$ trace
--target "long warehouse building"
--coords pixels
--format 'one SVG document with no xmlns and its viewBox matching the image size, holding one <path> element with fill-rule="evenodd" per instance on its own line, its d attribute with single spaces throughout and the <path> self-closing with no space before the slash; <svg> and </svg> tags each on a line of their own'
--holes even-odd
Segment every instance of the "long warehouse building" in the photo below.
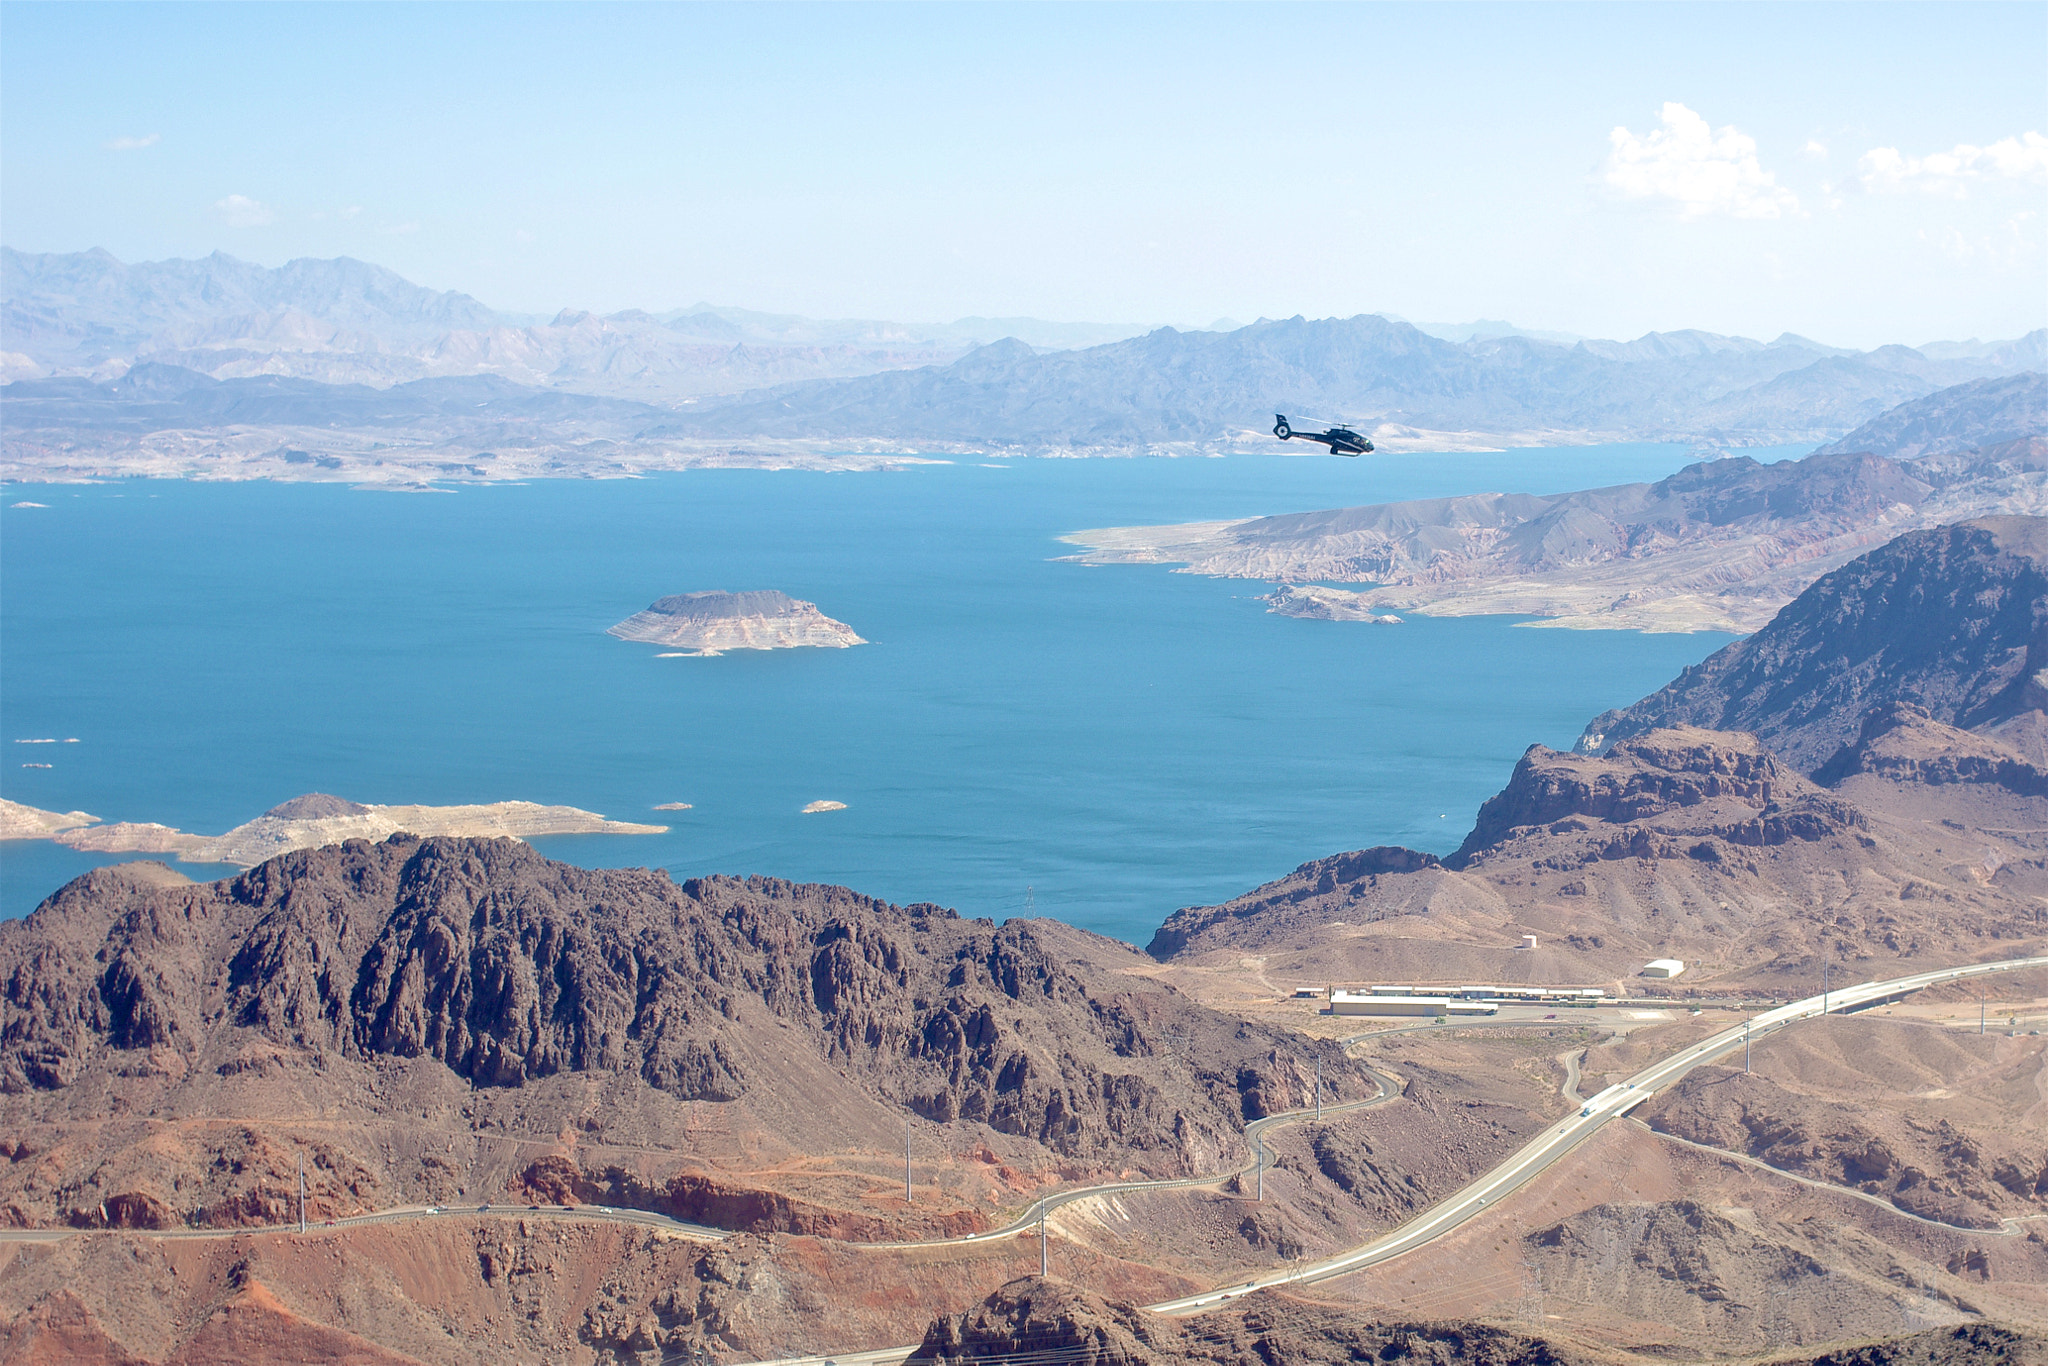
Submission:
<svg viewBox="0 0 2048 1366">
<path fill-rule="evenodd" d="M 1337 990 L 1330 993 L 1330 1012 L 1334 1015 L 1420 1016 L 1490 1016 L 1497 1013 L 1499 1007 L 1490 1003 L 1439 996 L 1385 995 Z"/>
</svg>

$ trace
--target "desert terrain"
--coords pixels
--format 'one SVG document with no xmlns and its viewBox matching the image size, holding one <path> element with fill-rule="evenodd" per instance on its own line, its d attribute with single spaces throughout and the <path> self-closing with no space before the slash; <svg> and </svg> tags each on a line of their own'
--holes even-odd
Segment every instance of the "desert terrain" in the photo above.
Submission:
<svg viewBox="0 0 2048 1366">
<path fill-rule="evenodd" d="M 1823 578 L 1765 627 L 1590 734 L 1579 754 L 1532 748 L 1448 858 L 1385 847 L 1326 857 L 1231 902 L 1170 915 L 1146 952 L 1045 920 L 977 921 L 824 886 L 569 868 L 510 840 L 396 835 L 288 853 L 213 885 L 146 863 L 88 873 L 0 934 L 0 1200 L 8 1361 L 743 1361 L 891 1346 L 950 1363 L 1044 1350 L 1078 1361 L 1322 1360 L 1923 1362 L 2028 1361 L 2048 1326 L 2048 965 L 1806 1011 L 1616 1110 L 1621 1084 L 1781 1003 L 1861 983 L 2048 954 L 2048 787 L 2034 752 L 2048 639 L 2039 524 L 2011 518 L 1913 532 Z M 1332 984 L 1597 986 L 1599 1006 L 1508 1005 L 1478 1020 L 1330 1016 L 1314 993 Z M 1459 1201 L 1546 1135 L 1584 1135 L 1413 1252 L 1265 1290 L 1217 1294 L 1348 1254 Z M 1937 603 L 1923 629 L 1852 630 L 1878 603 Z M 1816 675 L 1833 680 L 1828 708 L 1797 706 Z M 1678 978 L 1641 975 L 1662 957 L 1684 962 Z"/>
</svg>

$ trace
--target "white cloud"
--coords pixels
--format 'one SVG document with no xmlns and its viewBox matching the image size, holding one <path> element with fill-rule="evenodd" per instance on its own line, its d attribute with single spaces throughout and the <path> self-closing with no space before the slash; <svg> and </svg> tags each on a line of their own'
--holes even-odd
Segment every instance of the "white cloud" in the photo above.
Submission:
<svg viewBox="0 0 2048 1366">
<path fill-rule="evenodd" d="M 1802 152 L 1811 159 L 1824 159 L 1829 155 L 1829 150 L 1826 144 L 1816 139 L 1809 139 L 1804 145 Z"/>
<path fill-rule="evenodd" d="M 2029 132 L 1981 147 L 1961 143 L 1951 150 L 1922 157 L 1908 157 L 1892 146 L 1873 149 L 1859 158 L 1858 171 L 1864 189 L 1876 192 L 1899 192 L 1916 190 L 1962 198 L 1971 184 L 2005 179 L 2048 185 L 2048 138 L 2037 132 Z"/>
<path fill-rule="evenodd" d="M 1611 150 L 1602 170 L 1606 182 L 1625 197 L 1664 199 L 1676 203 L 1687 219 L 1722 213 L 1741 218 L 1776 218 L 1798 209 L 1798 200 L 1759 165 L 1755 140 L 1729 125 L 1714 131 L 1701 116 L 1680 103 L 1668 102 L 1661 109 L 1662 127 L 1638 136 L 1625 127 L 1616 127 L 1610 135 Z"/>
<path fill-rule="evenodd" d="M 340 216 L 346 219 L 351 219 L 359 215 L 363 212 L 362 206 L 358 205 L 351 205 L 339 210 Z"/>
<path fill-rule="evenodd" d="M 272 209 L 258 201 L 240 194 L 231 194 L 215 203 L 214 207 L 229 227 L 255 227 L 266 226 L 275 221 L 275 214 Z"/>
<path fill-rule="evenodd" d="M 106 149 L 120 151 L 139 150 L 156 145 L 160 140 L 160 135 L 153 132 L 146 135 L 117 137 L 105 143 Z"/>
</svg>

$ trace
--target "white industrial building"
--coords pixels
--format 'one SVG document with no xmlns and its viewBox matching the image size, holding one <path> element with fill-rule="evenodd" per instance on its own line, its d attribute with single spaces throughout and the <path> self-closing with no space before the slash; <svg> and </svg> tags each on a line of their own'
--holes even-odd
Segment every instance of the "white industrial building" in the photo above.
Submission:
<svg viewBox="0 0 2048 1366">
<path fill-rule="evenodd" d="M 1654 978 L 1675 978 L 1681 975 L 1685 969 L 1685 964 L 1680 960 L 1666 958 L 1653 960 L 1644 966 L 1639 975 Z"/>
<path fill-rule="evenodd" d="M 1477 985 L 1419 987 L 1411 985 L 1382 984 L 1354 993 L 1382 997 L 1404 997 L 1420 995 L 1465 1000 L 1492 1000 L 1500 1002 L 1582 1005 L 1597 1005 L 1606 994 L 1597 987 Z"/>
<path fill-rule="evenodd" d="M 1330 1010 L 1333 1015 L 1417 1016 L 1492 1016 L 1499 1008 L 1493 1004 L 1444 996 L 1397 995 L 1333 990 L 1330 994 Z"/>
</svg>

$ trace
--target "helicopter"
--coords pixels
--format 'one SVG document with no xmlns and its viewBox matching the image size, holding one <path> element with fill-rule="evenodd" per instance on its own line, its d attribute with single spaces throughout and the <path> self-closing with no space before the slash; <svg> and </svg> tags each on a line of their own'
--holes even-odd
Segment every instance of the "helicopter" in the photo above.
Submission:
<svg viewBox="0 0 2048 1366">
<path fill-rule="evenodd" d="M 1353 457 L 1374 451 L 1375 447 L 1371 441 L 1357 433 L 1347 425 L 1338 424 L 1321 433 L 1295 432 L 1284 415 L 1276 414 L 1276 423 L 1272 434 L 1284 441 L 1296 437 L 1328 445 L 1332 454 Z"/>
</svg>

